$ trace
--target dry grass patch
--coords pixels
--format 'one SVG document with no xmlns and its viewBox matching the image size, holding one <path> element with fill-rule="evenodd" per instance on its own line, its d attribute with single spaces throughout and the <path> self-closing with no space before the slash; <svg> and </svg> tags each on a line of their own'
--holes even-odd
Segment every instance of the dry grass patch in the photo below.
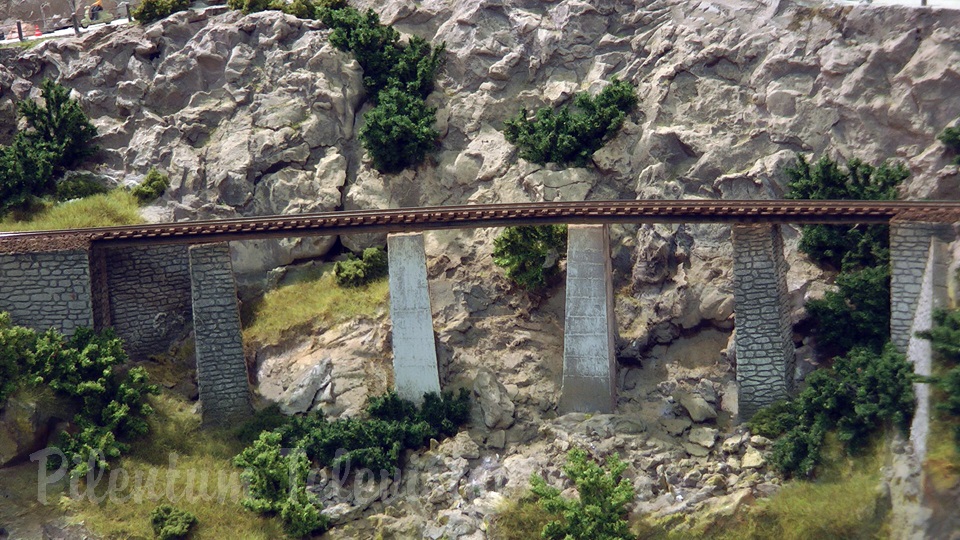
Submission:
<svg viewBox="0 0 960 540">
<path fill-rule="evenodd" d="M 541 532 L 544 526 L 558 517 L 543 509 L 537 502 L 537 497 L 528 491 L 525 491 L 506 498 L 499 504 L 490 522 L 488 533 L 489 540 L 525 540 L 541 538 Z"/>
<path fill-rule="evenodd" d="M 27 216 L 12 213 L 0 221 L 0 231 L 12 232 L 19 231 L 62 230 L 139 224 L 143 222 L 136 199 L 127 190 L 115 190 L 111 192 L 49 206 Z"/>
<path fill-rule="evenodd" d="M 268 292 L 257 305 L 253 307 L 249 323 L 244 330 L 244 342 L 262 345 L 276 344 L 291 332 L 332 326 L 341 322 L 363 316 L 371 317 L 386 310 L 388 303 L 389 282 L 384 278 L 356 288 L 342 288 L 336 285 L 331 265 L 324 265 L 315 271 L 307 273 L 297 281 Z"/>
<path fill-rule="evenodd" d="M 191 536 L 193 540 L 236 538 L 259 540 L 283 538 L 282 528 L 272 520 L 263 518 L 241 508 L 242 486 L 239 476 L 240 470 L 232 465 L 232 459 L 244 446 L 231 432 L 201 429 L 199 416 L 192 412 L 192 404 L 170 395 L 163 395 L 151 400 L 157 412 L 150 420 L 150 433 L 146 439 L 137 442 L 129 455 L 119 460 L 112 469 L 113 483 L 104 477 L 95 490 L 99 500 L 83 497 L 79 500 L 64 500 L 64 508 L 72 514 L 71 520 L 84 523 L 87 528 L 105 538 L 153 538 L 149 515 L 159 504 L 170 504 L 196 515 L 198 522 Z"/>
</svg>

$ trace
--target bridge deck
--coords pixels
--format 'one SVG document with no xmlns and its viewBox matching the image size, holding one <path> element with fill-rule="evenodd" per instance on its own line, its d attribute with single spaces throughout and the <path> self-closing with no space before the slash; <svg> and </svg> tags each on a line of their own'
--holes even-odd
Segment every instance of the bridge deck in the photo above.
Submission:
<svg viewBox="0 0 960 540">
<path fill-rule="evenodd" d="M 404 232 L 428 230 L 547 224 L 660 223 L 886 223 L 899 220 L 937 222 L 960 222 L 960 201 L 835 201 L 781 200 L 634 200 L 465 205 L 457 206 L 339 211 L 322 213 L 185 222 L 59 231 L 0 233 L 0 252 L 46 251 L 83 248 L 91 245 L 105 247 L 110 246 L 164 244 L 195 244 L 239 240 L 378 232 Z"/>
</svg>

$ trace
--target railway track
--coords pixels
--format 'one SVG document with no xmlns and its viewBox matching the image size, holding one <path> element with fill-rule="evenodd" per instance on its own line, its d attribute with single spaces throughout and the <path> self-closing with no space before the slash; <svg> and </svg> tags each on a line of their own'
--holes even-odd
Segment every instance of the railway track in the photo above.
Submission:
<svg viewBox="0 0 960 540">
<path fill-rule="evenodd" d="M 0 233 L 0 247 L 4 252 L 45 251 L 92 245 L 96 247 L 184 243 L 190 244 L 271 238 L 379 232 L 396 232 L 504 226 L 556 224 L 649 223 L 886 223 L 897 220 L 951 222 L 960 221 L 960 201 L 818 201 L 776 200 L 635 200 L 492 204 L 330 212 L 310 214 L 243 218 L 58 231 Z"/>
</svg>

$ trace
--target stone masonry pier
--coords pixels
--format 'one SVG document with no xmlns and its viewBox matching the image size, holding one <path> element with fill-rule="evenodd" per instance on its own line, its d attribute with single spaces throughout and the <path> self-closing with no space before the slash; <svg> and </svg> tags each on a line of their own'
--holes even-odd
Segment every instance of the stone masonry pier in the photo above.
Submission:
<svg viewBox="0 0 960 540">
<path fill-rule="evenodd" d="M 225 424 L 248 415 L 252 412 L 249 386 L 243 349 L 235 278 L 233 273 L 228 243 L 191 246 L 189 250 L 189 265 L 191 281 L 193 320 L 196 339 L 196 356 L 198 383 L 204 423 L 211 424 Z"/>
<path fill-rule="evenodd" d="M 795 355 L 789 313 L 789 301 L 786 282 L 787 265 L 783 256 L 783 244 L 779 226 L 762 224 L 752 225 L 737 224 L 733 227 L 734 281 L 736 340 L 736 374 L 739 387 L 739 414 L 742 420 L 749 419 L 760 407 L 790 397 L 794 372 Z"/>
</svg>

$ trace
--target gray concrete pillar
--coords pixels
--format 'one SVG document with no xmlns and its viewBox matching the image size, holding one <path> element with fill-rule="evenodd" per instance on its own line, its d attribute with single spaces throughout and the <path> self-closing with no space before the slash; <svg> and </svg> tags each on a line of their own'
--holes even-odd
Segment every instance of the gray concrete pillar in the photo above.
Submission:
<svg viewBox="0 0 960 540">
<path fill-rule="evenodd" d="M 739 415 L 742 420 L 748 420 L 759 408 L 790 397 L 794 374 L 795 350 L 792 339 L 786 278 L 788 267 L 783 256 L 783 244 L 779 226 L 763 224 L 737 224 L 732 229 L 734 261 L 735 315 L 736 331 L 736 372 L 739 389 Z"/>
<path fill-rule="evenodd" d="M 236 285 L 228 243 L 193 245 L 188 249 L 192 299 L 192 308 L 196 345 L 197 376 L 204 424 L 225 424 L 247 416 L 252 412 L 246 366 L 243 351 Z"/>
<path fill-rule="evenodd" d="M 922 274 L 919 278 L 919 293 L 913 298 L 916 306 L 906 346 L 906 359 L 913 364 L 915 374 L 928 377 L 932 374 L 933 353 L 930 341 L 916 336 L 916 332 L 927 331 L 933 327 L 933 312 L 947 305 L 948 297 L 946 279 L 948 267 L 946 244 L 935 237 L 928 240 L 928 253 L 925 259 Z M 917 406 L 912 422 L 910 436 L 915 454 L 920 462 L 924 460 L 926 449 L 926 437 L 929 430 L 929 421 L 930 385 L 925 383 L 914 383 Z"/>
<path fill-rule="evenodd" d="M 615 339 L 616 325 L 613 300 L 612 275 L 608 229 L 606 225 L 569 225 L 568 232 L 567 270 L 564 333 L 563 374 L 561 396 L 558 409 L 561 414 L 569 412 L 588 412 L 611 413 L 615 407 L 616 361 L 615 356 Z"/>
<path fill-rule="evenodd" d="M 392 325 L 393 364 L 396 391 L 401 398 L 420 403 L 425 393 L 440 393 L 439 373 L 432 321 L 432 313 L 427 283 L 426 260 L 422 233 L 408 234 L 392 234 L 387 237 L 389 268 L 390 309 Z"/>
<path fill-rule="evenodd" d="M 948 224 L 915 222 L 893 222 L 890 227 L 891 287 L 891 340 L 900 352 L 905 352 L 912 335 L 913 322 L 931 248 L 931 238 L 941 243 L 947 243 L 953 240 L 952 226 Z M 933 287 L 942 289 L 945 296 L 947 273 L 944 265 L 940 270 L 933 272 Z M 938 256 L 934 260 L 944 261 L 946 257 Z M 945 261 L 937 264 L 946 265 Z"/>
</svg>

